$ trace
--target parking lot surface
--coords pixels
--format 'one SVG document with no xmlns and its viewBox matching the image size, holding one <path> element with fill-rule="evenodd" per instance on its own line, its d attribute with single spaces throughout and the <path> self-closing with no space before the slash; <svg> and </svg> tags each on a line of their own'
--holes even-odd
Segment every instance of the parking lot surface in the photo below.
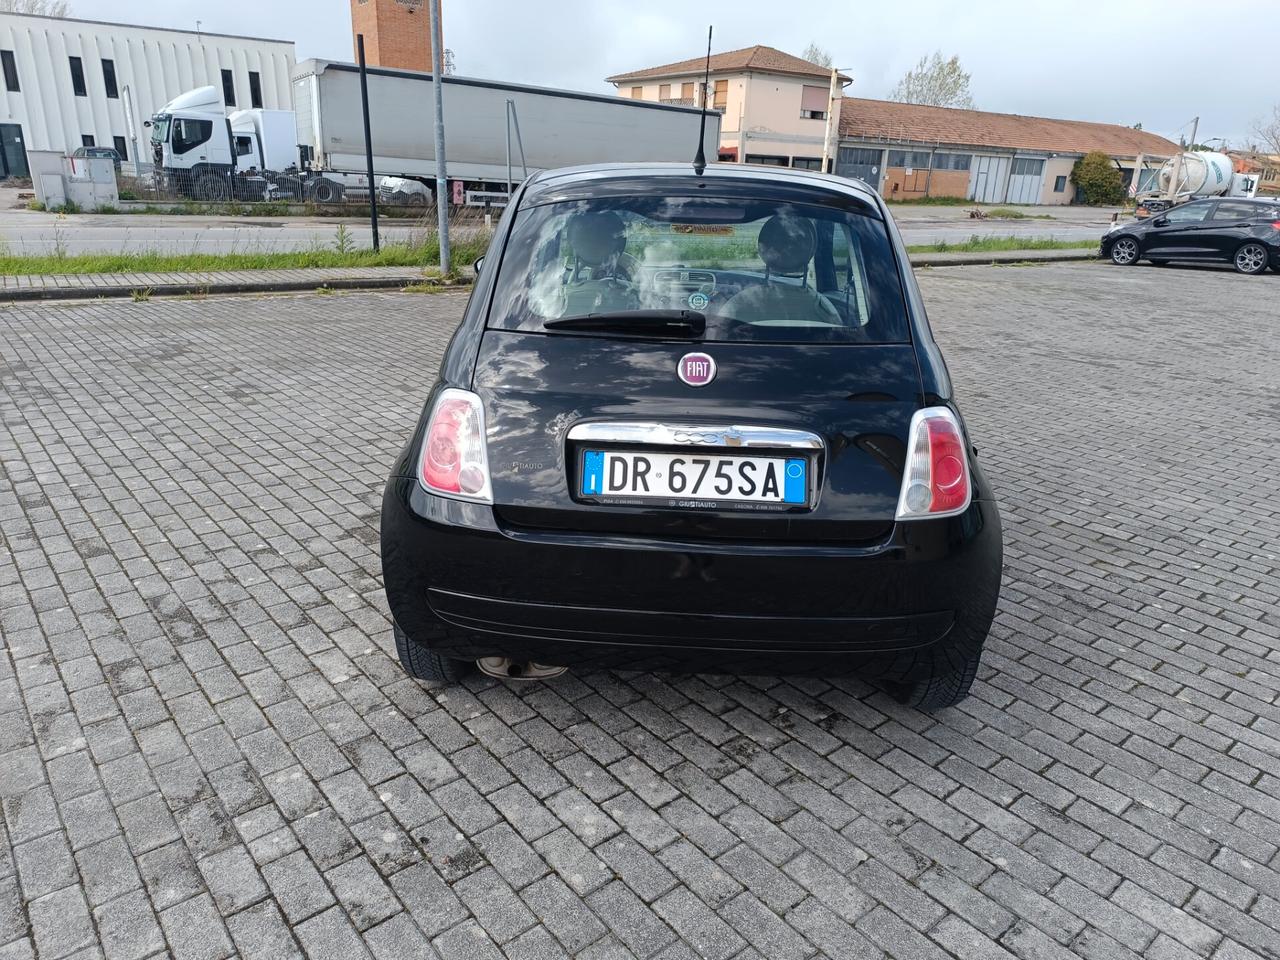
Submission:
<svg viewBox="0 0 1280 960">
<path fill-rule="evenodd" d="M 451 691 L 405 679 L 394 659 L 377 558 L 379 493 L 387 467 L 417 414 L 463 297 L 377 294 L 9 306 L 0 316 L 0 958 L 120 957 L 641 958 L 1133 958 L 1280 958 L 1280 512 L 1275 508 L 1280 459 L 1280 278 L 1192 270 L 1061 265 L 925 271 L 924 294 L 1005 517 L 1005 593 L 973 697 L 932 717 L 902 708 L 862 682 L 576 673 L 536 686 L 475 678 Z"/>
</svg>

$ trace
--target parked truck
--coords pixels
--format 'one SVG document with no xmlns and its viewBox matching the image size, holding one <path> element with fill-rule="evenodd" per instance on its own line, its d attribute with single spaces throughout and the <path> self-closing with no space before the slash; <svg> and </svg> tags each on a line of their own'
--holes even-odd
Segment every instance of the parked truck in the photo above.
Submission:
<svg viewBox="0 0 1280 960">
<path fill-rule="evenodd" d="M 1252 197 L 1256 195 L 1260 181 L 1259 175 L 1237 170 L 1234 160 L 1226 154 L 1212 151 L 1188 151 L 1165 160 L 1155 176 L 1154 188 L 1137 195 L 1139 211 L 1152 214 L 1188 200 L 1219 196 Z"/>
<path fill-rule="evenodd" d="M 218 90 L 207 86 L 179 95 L 151 120 L 156 169 L 177 193 L 205 200 L 276 197 L 333 202 L 355 189 L 368 190 L 359 73 L 353 64 L 308 59 L 296 65 L 293 75 L 294 111 L 244 110 L 227 115 Z M 470 78 L 444 77 L 442 90 L 447 140 L 447 173 L 457 194 L 505 195 L 508 173 L 518 182 L 525 173 L 584 162 L 692 160 L 703 115 L 695 108 Z M 394 178 L 396 199 L 409 201 L 435 188 L 434 109 L 430 74 L 371 67 L 367 72 L 374 178 Z M 704 136 L 705 154 L 714 158 L 719 142 L 720 114 L 707 111 Z"/>
</svg>

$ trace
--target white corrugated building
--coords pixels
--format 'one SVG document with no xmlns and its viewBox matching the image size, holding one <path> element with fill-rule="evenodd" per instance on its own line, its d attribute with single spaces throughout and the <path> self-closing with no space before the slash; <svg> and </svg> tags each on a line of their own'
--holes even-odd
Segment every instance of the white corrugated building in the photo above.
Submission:
<svg viewBox="0 0 1280 960">
<path fill-rule="evenodd" d="M 295 61 L 294 42 L 123 24 L 0 12 L 0 177 L 27 175 L 25 150 L 69 150 L 90 145 L 113 147 L 128 161 L 149 162 L 149 134 L 142 124 L 167 102 L 184 91 L 210 84 L 222 89 L 229 110 L 259 106 L 270 109 L 292 109 L 290 75 Z"/>
</svg>

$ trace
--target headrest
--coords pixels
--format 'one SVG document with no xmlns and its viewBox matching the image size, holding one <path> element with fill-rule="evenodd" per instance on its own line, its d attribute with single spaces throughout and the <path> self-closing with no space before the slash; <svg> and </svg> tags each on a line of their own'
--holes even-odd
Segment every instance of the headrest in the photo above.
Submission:
<svg viewBox="0 0 1280 960">
<path fill-rule="evenodd" d="M 804 274 L 816 250 L 816 234 L 811 221 L 787 214 L 773 215 L 763 226 L 758 236 L 758 248 L 759 254 L 769 272 L 786 275 Z"/>
<path fill-rule="evenodd" d="M 568 227 L 568 240 L 578 258 L 585 264 L 593 267 L 602 265 L 623 251 L 626 243 L 623 219 L 615 212 L 577 213 L 570 221 Z"/>
</svg>

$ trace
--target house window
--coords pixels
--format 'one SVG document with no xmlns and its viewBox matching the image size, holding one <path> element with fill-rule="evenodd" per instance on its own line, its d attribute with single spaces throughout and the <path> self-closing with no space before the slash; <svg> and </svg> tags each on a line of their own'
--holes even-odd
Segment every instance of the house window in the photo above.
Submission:
<svg viewBox="0 0 1280 960">
<path fill-rule="evenodd" d="M 1044 159 L 1028 158 L 1015 158 L 1012 165 L 1012 175 L 1019 176 L 1038 176 L 1043 172 Z"/>
<path fill-rule="evenodd" d="M 233 72 L 229 69 L 221 69 L 221 77 L 224 101 L 227 106 L 235 106 L 236 102 Z"/>
<path fill-rule="evenodd" d="M 96 144 L 94 135 L 81 135 L 82 142 L 82 146 L 87 147 L 94 147 Z"/>
<path fill-rule="evenodd" d="M 103 59 L 102 64 L 104 83 L 107 97 L 111 99 L 119 99 L 114 61 L 110 59 Z"/>
<path fill-rule="evenodd" d="M 971 155 L 965 154 L 958 154 L 936 153 L 933 158 L 933 170 L 945 170 L 966 171 L 970 169 Z"/>
<path fill-rule="evenodd" d="M 659 100 L 665 102 L 671 100 L 671 84 L 659 84 Z"/>
<path fill-rule="evenodd" d="M 757 155 L 747 154 L 744 161 L 749 164 L 769 165 L 776 166 L 785 167 L 789 165 L 788 158 L 784 156 L 768 155 Z"/>
<path fill-rule="evenodd" d="M 0 50 L 0 66 L 2 70 L 5 87 L 8 92 L 15 93 L 20 91 L 20 85 L 13 51 L 7 50 Z"/>
<path fill-rule="evenodd" d="M 801 117 L 807 119 L 825 120 L 829 103 L 829 92 L 826 88 L 812 85 L 804 85 L 802 88 Z"/>
<path fill-rule="evenodd" d="M 70 70 L 74 95 L 80 97 L 88 96 L 86 87 L 82 61 L 80 57 L 71 56 L 69 58 Z"/>
<path fill-rule="evenodd" d="M 253 71 L 249 71 L 249 81 L 251 104 L 251 108 L 262 108 L 263 104 L 261 86 L 260 73 Z"/>
<path fill-rule="evenodd" d="M 695 95 L 695 82 L 684 82 L 681 86 L 681 98 L 692 105 Z"/>
<path fill-rule="evenodd" d="M 713 96 L 713 109 L 723 112 L 727 109 L 728 79 L 714 81 Z"/>
<path fill-rule="evenodd" d="M 925 151 L 915 151 L 889 150 L 887 166 L 893 167 L 928 169 L 930 154 Z"/>
<path fill-rule="evenodd" d="M 815 170 L 821 170 L 821 158 L 805 157 L 793 157 L 791 161 L 791 166 L 795 168 Z"/>
<path fill-rule="evenodd" d="M 128 161 L 128 152 L 126 140 L 123 136 L 113 136 L 113 143 L 114 147 L 121 161 Z"/>
<path fill-rule="evenodd" d="M 1065 174 L 1056 176 L 1053 191 L 1056 193 L 1061 193 L 1065 192 L 1068 178 Z"/>
<path fill-rule="evenodd" d="M 643 99 L 643 86 L 633 86 L 631 89 L 631 99 Z"/>
</svg>

